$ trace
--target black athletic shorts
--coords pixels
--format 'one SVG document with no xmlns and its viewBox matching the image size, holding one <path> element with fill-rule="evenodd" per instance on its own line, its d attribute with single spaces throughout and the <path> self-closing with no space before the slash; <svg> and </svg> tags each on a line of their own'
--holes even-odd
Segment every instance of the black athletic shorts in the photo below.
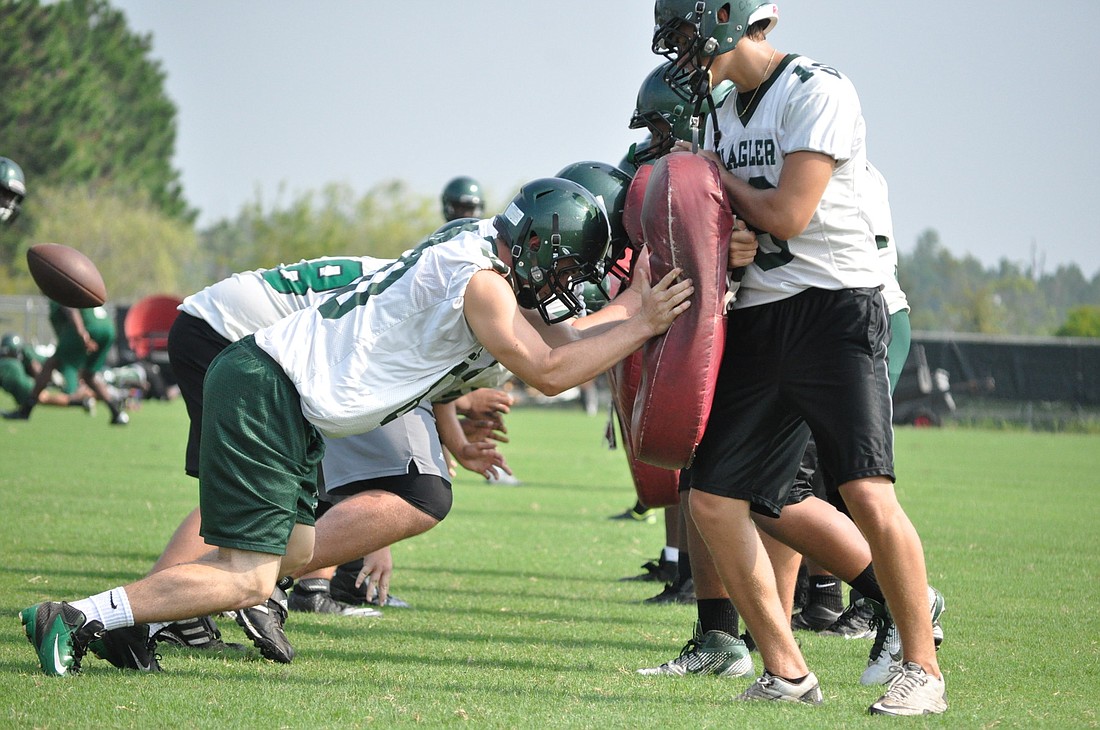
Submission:
<svg viewBox="0 0 1100 730">
<path fill-rule="evenodd" d="M 190 424 L 185 456 L 185 472 L 196 479 L 199 475 L 199 457 L 201 437 L 203 385 L 206 374 L 215 357 L 232 343 L 218 333 L 204 320 L 180 311 L 169 332 L 167 346 L 170 365 L 176 379 L 188 413 Z"/>
<path fill-rule="evenodd" d="M 387 476 L 350 482 L 331 489 L 323 486 L 323 468 L 318 517 L 330 507 L 325 502 L 333 504 L 354 495 L 367 491 L 378 490 L 392 493 L 426 514 L 442 522 L 451 509 L 453 501 L 451 484 L 441 476 L 419 473 L 415 463 L 410 462 L 408 474 Z"/>
<path fill-rule="evenodd" d="M 812 431 L 827 489 L 834 492 L 839 485 L 858 478 L 884 476 L 894 480 L 892 416 L 886 354 L 889 326 L 884 300 L 877 289 L 809 290 L 784 300 L 731 312 L 728 319 L 727 338 L 709 421 L 692 466 L 692 488 L 750 502 L 755 511 L 776 516 L 787 501 Z"/>
</svg>

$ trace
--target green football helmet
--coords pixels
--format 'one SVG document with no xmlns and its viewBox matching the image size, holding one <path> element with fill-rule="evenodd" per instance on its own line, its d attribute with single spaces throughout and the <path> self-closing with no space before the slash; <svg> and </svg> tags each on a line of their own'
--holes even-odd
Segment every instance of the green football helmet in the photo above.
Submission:
<svg viewBox="0 0 1100 730">
<path fill-rule="evenodd" d="M 482 195 L 482 189 L 478 182 L 469 176 L 461 176 L 453 179 L 444 187 L 441 197 L 443 217 L 448 221 L 466 217 L 482 218 L 484 210 L 484 201 Z"/>
<path fill-rule="evenodd" d="M 603 205 L 608 218 L 611 234 L 606 270 L 625 280 L 630 278 L 630 270 L 615 266 L 629 249 L 635 249 L 626 231 L 623 221 L 623 217 L 628 190 L 633 178 L 622 170 L 607 163 L 591 161 L 585 161 L 568 165 L 557 173 L 556 177 L 572 181 L 582 186 L 595 196 Z"/>
<path fill-rule="evenodd" d="M 749 27 L 759 21 L 768 20 L 765 34 L 771 32 L 778 20 L 777 4 L 756 0 L 655 0 L 655 24 L 652 51 L 674 62 L 666 77 L 673 90 L 686 89 L 698 95 L 715 56 L 731 51 L 745 35 Z M 719 22 L 719 12 L 724 9 L 729 14 L 726 22 Z"/>
<path fill-rule="evenodd" d="M 23 344 L 21 338 L 18 334 L 10 333 L 6 333 L 0 340 L 0 357 L 8 357 L 12 358 L 21 357 Z"/>
<path fill-rule="evenodd" d="M 25 176 L 20 166 L 11 159 L 4 157 L 0 157 L 0 223 L 9 223 L 15 220 L 20 210 L 22 202 L 26 194 Z"/>
<path fill-rule="evenodd" d="M 704 100 L 698 116 L 694 112 L 694 108 L 669 86 L 666 77 L 672 63 L 664 62 L 649 73 L 640 87 L 635 110 L 629 124 L 630 129 L 647 128 L 651 136 L 646 142 L 635 146 L 632 157 L 636 164 L 643 164 L 667 154 L 677 139 L 701 144 L 706 128 L 707 117 L 712 115 L 723 102 L 733 88 L 732 82 L 724 81 L 712 90 Z"/>
<path fill-rule="evenodd" d="M 583 296 L 577 293 L 585 282 L 600 282 L 604 276 L 610 236 L 610 228 L 604 207 L 593 194 L 579 184 L 560 178 L 541 178 L 525 184 L 506 208 L 494 221 L 497 232 L 510 249 L 513 287 L 520 307 L 538 310 L 544 321 L 553 324 L 584 313 Z"/>
</svg>

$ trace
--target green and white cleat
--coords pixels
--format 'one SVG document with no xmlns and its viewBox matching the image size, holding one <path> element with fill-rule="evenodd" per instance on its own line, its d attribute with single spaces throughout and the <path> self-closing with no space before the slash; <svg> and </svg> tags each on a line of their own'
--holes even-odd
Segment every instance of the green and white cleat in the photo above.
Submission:
<svg viewBox="0 0 1100 730">
<path fill-rule="evenodd" d="M 82 612 L 67 603 L 61 602 L 44 602 L 22 610 L 20 615 L 28 641 L 34 646 L 43 672 L 51 676 L 63 676 L 79 672 L 81 663 L 90 643 L 102 633 L 104 627 L 98 621 L 88 622 Z"/>
</svg>

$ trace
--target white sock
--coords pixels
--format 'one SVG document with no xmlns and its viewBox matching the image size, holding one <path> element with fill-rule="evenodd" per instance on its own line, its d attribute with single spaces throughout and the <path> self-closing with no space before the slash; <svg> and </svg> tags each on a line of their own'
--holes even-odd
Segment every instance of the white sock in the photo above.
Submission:
<svg viewBox="0 0 1100 730">
<path fill-rule="evenodd" d="M 153 622 L 148 624 L 149 628 L 149 636 L 153 636 L 162 629 L 167 626 L 171 625 L 172 622 Z"/>
<path fill-rule="evenodd" d="M 663 549 L 663 556 L 667 562 L 678 562 L 679 553 L 679 549 L 675 547 L 666 545 Z"/>
<path fill-rule="evenodd" d="M 117 588 L 76 601 L 70 604 L 84 613 L 88 622 L 97 620 L 101 622 L 106 630 L 111 630 L 135 625 L 129 599 L 123 587 Z"/>
</svg>

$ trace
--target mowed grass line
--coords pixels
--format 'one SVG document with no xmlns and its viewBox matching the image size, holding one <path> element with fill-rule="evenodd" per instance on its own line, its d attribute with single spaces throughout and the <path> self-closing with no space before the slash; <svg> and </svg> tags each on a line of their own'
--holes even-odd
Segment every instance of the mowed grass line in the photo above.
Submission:
<svg viewBox="0 0 1100 730">
<path fill-rule="evenodd" d="M 43 599 L 73 599 L 132 580 L 146 571 L 179 521 L 195 503 L 195 485 L 181 469 L 186 417 L 181 403 L 148 403 L 126 428 L 109 428 L 104 413 L 91 420 L 75 409 L 37 409 L 30 423 L 0 423 L 0 565 L 0 727 L 365 727 L 369 726 L 574 727 L 878 727 L 893 721 L 862 714 L 880 692 L 857 684 L 870 644 L 799 634 L 806 656 L 822 681 L 827 704 L 820 708 L 733 705 L 730 700 L 749 680 L 640 678 L 633 669 L 673 658 L 691 631 L 694 608 L 641 606 L 660 586 L 617 581 L 657 554 L 664 540 L 662 527 L 606 520 L 632 503 L 633 493 L 621 451 L 608 451 L 601 442 L 604 421 L 571 410 L 520 408 L 508 420 L 512 443 L 504 448 L 523 486 L 492 486 L 463 474 L 455 484 L 455 510 L 438 528 L 396 547 L 394 591 L 415 607 L 369 620 L 292 614 L 287 631 L 300 654 L 288 667 L 266 662 L 251 647 L 244 655 L 214 656 L 165 649 L 162 675 L 125 674 L 90 656 L 82 676 L 58 679 L 42 676 L 16 616 L 19 609 Z M 1096 727 L 1100 676 L 1100 542 L 1095 535 L 1100 516 L 1100 437 L 905 428 L 897 433 L 898 492 L 924 539 L 932 581 L 947 595 L 946 639 L 940 658 L 949 680 L 950 714 L 918 722 L 939 727 Z M 247 642 L 232 621 L 220 620 L 226 640 Z"/>
</svg>

